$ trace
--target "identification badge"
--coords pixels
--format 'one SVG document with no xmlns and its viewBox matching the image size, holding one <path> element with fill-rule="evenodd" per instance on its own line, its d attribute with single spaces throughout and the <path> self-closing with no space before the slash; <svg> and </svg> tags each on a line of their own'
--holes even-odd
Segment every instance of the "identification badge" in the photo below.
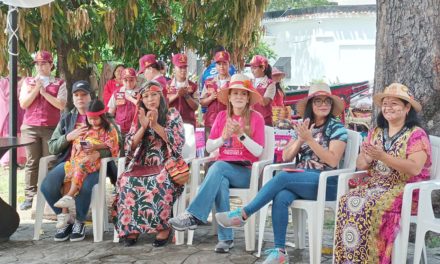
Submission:
<svg viewBox="0 0 440 264">
<path fill-rule="evenodd" d="M 125 93 L 123 92 L 118 92 L 115 94 L 116 104 L 118 106 L 125 105 L 126 101 L 125 97 Z"/>
</svg>

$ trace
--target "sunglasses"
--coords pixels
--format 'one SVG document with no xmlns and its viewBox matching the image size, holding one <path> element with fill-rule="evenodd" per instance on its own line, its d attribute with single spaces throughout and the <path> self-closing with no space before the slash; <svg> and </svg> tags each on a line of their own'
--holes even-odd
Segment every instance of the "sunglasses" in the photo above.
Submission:
<svg viewBox="0 0 440 264">
<path fill-rule="evenodd" d="M 324 98 L 326 99 L 318 98 L 314 98 L 313 100 L 313 104 L 318 107 L 323 105 L 324 102 L 327 105 L 331 106 L 333 104 L 333 100 L 330 98 Z"/>
</svg>

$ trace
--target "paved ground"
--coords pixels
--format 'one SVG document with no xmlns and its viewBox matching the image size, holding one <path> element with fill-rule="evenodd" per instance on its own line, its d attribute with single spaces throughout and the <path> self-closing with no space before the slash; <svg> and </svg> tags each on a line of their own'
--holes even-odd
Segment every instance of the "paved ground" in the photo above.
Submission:
<svg viewBox="0 0 440 264">
<path fill-rule="evenodd" d="M 178 263 L 261 263 L 265 257 L 259 259 L 251 252 L 246 252 L 244 246 L 244 234 L 242 230 L 236 231 L 235 248 L 228 254 L 218 254 L 213 251 L 216 240 L 209 225 L 200 227 L 195 233 L 193 246 L 178 246 L 171 244 L 164 248 L 157 249 L 150 246 L 155 237 L 148 235 L 142 236 L 136 246 L 127 249 L 120 244 L 112 242 L 112 232 L 106 232 L 104 236 L 104 242 L 94 244 L 91 225 L 88 225 L 86 239 L 80 242 L 54 242 L 52 237 L 55 231 L 55 222 L 46 220 L 43 224 L 44 232 L 40 241 L 33 241 L 33 220 L 22 220 L 19 228 L 9 242 L 0 243 L 0 263 L 153 263 L 165 263 L 169 264 Z M 288 253 L 290 257 L 290 263 L 309 263 L 308 249 L 300 250 L 288 247 Z M 440 263 L 440 248 L 428 249 L 428 263 Z M 273 239 L 269 225 L 266 229 L 264 249 L 271 248 Z M 324 235 L 324 247 L 330 247 L 332 238 L 328 228 Z M 321 263 L 331 263 L 331 255 L 324 255 Z M 292 229 L 290 228 L 288 240 L 293 241 Z M 411 251 L 407 262 L 412 263 Z"/>
</svg>

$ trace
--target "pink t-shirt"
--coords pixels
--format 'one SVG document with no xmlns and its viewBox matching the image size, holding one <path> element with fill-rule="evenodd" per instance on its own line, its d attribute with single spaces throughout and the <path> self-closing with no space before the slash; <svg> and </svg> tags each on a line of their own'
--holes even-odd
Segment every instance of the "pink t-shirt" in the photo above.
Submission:
<svg viewBox="0 0 440 264">
<path fill-rule="evenodd" d="M 237 137 L 234 135 L 221 146 L 219 150 L 219 155 L 217 160 L 232 161 L 248 161 L 253 162 L 258 161 L 258 157 L 256 157 L 250 153 Z M 251 127 L 251 135 L 247 135 L 251 138 L 257 143 L 263 147 L 264 147 L 265 136 L 264 133 L 264 120 L 261 114 L 255 111 L 251 111 L 250 123 Z M 227 117 L 227 111 L 222 111 L 218 113 L 211 130 L 211 134 L 209 135 L 209 139 L 216 139 L 221 137 L 224 126 L 225 128 Z M 243 120 L 238 116 L 233 116 L 232 118 L 237 121 L 243 124 Z"/>
</svg>

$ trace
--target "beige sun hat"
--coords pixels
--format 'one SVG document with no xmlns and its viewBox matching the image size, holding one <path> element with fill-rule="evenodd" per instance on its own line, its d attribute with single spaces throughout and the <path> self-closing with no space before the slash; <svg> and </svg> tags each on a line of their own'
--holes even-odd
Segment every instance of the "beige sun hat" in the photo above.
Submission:
<svg viewBox="0 0 440 264">
<path fill-rule="evenodd" d="M 219 91 L 217 96 L 217 100 L 226 105 L 228 104 L 229 98 L 228 100 L 229 90 L 232 89 L 241 89 L 246 90 L 249 92 L 250 96 L 250 105 L 253 105 L 257 103 L 261 103 L 262 101 L 262 97 L 254 87 L 253 88 L 252 82 L 249 77 L 243 74 L 236 74 L 232 76 L 228 87 L 223 88 Z"/>
<path fill-rule="evenodd" d="M 388 97 L 392 97 L 399 98 L 406 101 L 410 103 L 416 112 L 422 111 L 422 107 L 420 103 L 415 100 L 413 95 L 407 86 L 404 85 L 399 83 L 392 83 L 384 89 L 384 91 L 373 96 L 373 100 L 376 105 L 376 106 L 381 107 L 383 98 Z"/>
<path fill-rule="evenodd" d="M 336 116 L 340 115 L 343 111 L 345 107 L 344 101 L 339 97 L 331 94 L 331 90 L 328 84 L 322 83 L 320 84 L 312 84 L 309 89 L 308 96 L 305 98 L 299 101 L 296 105 L 296 109 L 298 113 L 301 117 L 303 117 L 307 103 L 310 99 L 316 96 L 323 95 L 330 97 L 333 101 L 333 109 L 332 113 L 335 117 Z"/>
</svg>

